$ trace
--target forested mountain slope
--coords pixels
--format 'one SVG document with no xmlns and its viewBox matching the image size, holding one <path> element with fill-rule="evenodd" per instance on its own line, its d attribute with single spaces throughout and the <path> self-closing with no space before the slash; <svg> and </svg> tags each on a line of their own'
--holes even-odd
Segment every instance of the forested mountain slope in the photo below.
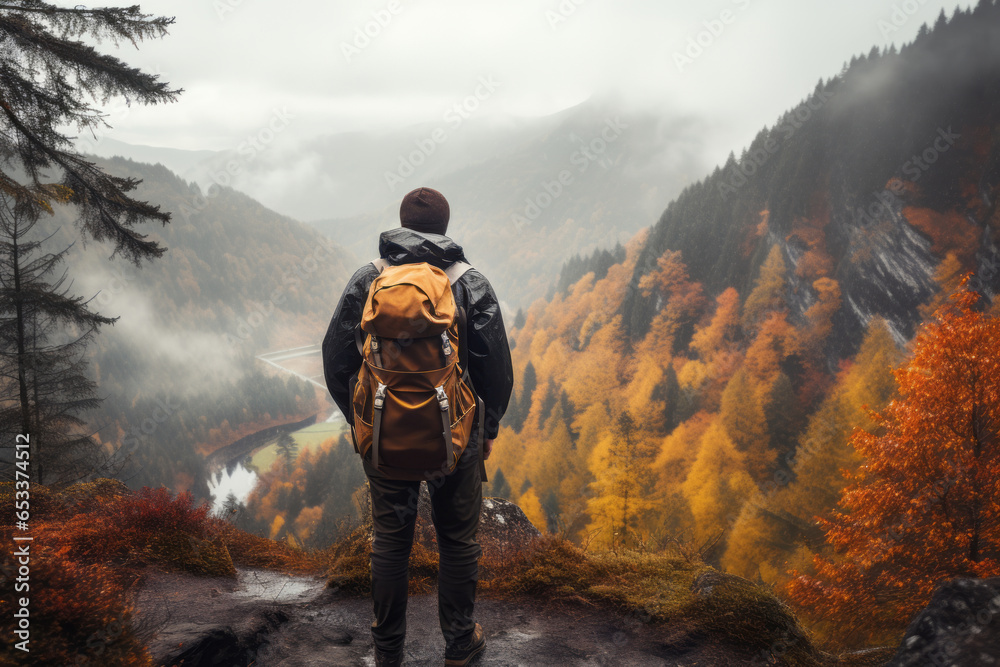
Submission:
<svg viewBox="0 0 1000 667">
<path fill-rule="evenodd" d="M 519 313 L 513 334 L 516 393 L 491 460 L 530 519 L 589 545 L 650 548 L 686 541 L 732 572 L 784 583 L 791 569 L 807 572 L 824 539 L 814 518 L 834 510 L 846 481 L 842 471 L 856 470 L 861 459 L 848 441 L 853 427 L 872 428 L 867 409 L 880 410 L 895 394 L 892 370 L 906 357 L 906 342 L 970 270 L 983 308 L 996 315 L 993 299 L 1000 282 L 996 202 L 1000 167 L 1000 8 L 987 1 L 923 31 L 914 43 L 853 59 L 839 75 L 820 83 L 801 104 L 760 133 L 748 149 L 681 194 L 652 227 L 640 233 L 621 251 L 599 253 L 566 265 L 559 293 Z"/>
<path fill-rule="evenodd" d="M 885 316 L 899 342 L 910 336 L 919 317 L 917 307 L 934 292 L 934 268 L 951 253 L 963 269 L 977 270 L 991 294 L 1000 284 L 997 248 L 996 187 L 1000 177 L 1000 150 L 997 139 L 1000 69 L 1000 9 L 984 1 L 974 11 L 960 11 L 948 22 L 942 14 L 933 30 L 923 29 L 914 43 L 854 58 L 839 75 L 819 83 L 809 96 L 770 127 L 763 128 L 749 147 L 670 203 L 644 244 L 629 284 L 633 286 L 656 268 L 656 259 L 669 249 L 679 251 L 692 276 L 714 296 L 731 286 L 746 294 L 771 247 L 777 242 L 787 266 L 787 296 L 796 321 L 822 296 L 814 284 L 820 277 L 836 280 L 843 294 L 827 351 L 838 357 L 855 351 L 871 316 Z M 658 296 L 635 292 L 621 302 L 624 325 L 632 338 L 642 337 L 653 319 Z"/>
</svg>

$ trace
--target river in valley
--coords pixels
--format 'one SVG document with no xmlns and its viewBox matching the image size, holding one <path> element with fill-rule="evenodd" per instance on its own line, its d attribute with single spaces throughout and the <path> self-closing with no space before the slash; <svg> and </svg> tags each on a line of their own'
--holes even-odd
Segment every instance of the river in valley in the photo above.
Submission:
<svg viewBox="0 0 1000 667">
<path fill-rule="evenodd" d="M 245 466 L 244 462 L 258 450 L 272 445 L 276 436 L 261 441 L 250 450 L 231 454 L 226 461 L 225 455 L 209 457 L 209 476 L 207 482 L 213 501 L 213 513 L 219 513 L 226 499 L 231 492 L 239 502 L 245 503 L 258 481 L 258 474 Z M 344 419 L 339 410 L 335 409 L 326 420 L 308 424 L 289 432 L 293 434 L 300 443 L 300 451 L 306 448 L 301 443 L 305 440 L 325 439 L 329 437 L 335 437 L 345 425 Z M 271 427 L 242 438 L 238 442 L 267 434 L 274 431 L 276 427 Z M 290 427 L 295 428 L 294 422 Z"/>
</svg>

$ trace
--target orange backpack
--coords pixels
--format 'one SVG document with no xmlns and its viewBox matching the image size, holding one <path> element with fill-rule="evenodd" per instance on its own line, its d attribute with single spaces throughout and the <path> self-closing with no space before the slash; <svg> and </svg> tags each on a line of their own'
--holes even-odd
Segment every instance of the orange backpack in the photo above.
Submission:
<svg viewBox="0 0 1000 667">
<path fill-rule="evenodd" d="M 464 337 L 465 310 L 456 306 L 451 285 L 471 267 L 462 261 L 452 264 L 446 272 L 425 262 L 393 265 L 382 259 L 371 262 L 381 271 L 371 285 L 360 324 L 355 331 L 358 348 L 364 360 L 352 387 L 352 434 L 356 451 L 390 479 L 422 480 L 453 472 L 470 439 L 477 406 L 480 417 L 477 431 L 482 479 L 486 482 L 485 467 L 482 457 L 484 410 L 469 378 Z"/>
</svg>

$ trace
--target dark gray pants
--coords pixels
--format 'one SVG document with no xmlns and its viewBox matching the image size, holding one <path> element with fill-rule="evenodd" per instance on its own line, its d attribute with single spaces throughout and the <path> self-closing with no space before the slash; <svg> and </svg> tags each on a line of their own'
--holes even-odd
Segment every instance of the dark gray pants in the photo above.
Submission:
<svg viewBox="0 0 1000 667">
<path fill-rule="evenodd" d="M 481 548 L 476 540 L 482 496 L 478 445 L 473 441 L 460 458 L 456 470 L 449 475 L 439 474 L 427 481 L 439 551 L 438 599 L 440 624 L 447 647 L 467 645 L 474 630 L 473 614 Z M 372 625 L 373 641 L 380 651 L 393 653 L 403 648 L 405 638 L 408 577 L 408 561 L 413 541 L 420 481 L 388 480 L 364 461 L 364 467 L 369 481 L 374 529 L 371 558 L 372 591 L 375 619 Z"/>
</svg>

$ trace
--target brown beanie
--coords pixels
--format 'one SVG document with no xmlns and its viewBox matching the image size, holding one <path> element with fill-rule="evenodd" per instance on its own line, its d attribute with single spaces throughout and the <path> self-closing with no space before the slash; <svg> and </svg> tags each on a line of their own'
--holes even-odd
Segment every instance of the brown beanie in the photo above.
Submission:
<svg viewBox="0 0 1000 667">
<path fill-rule="evenodd" d="M 444 196 L 436 190 L 424 186 L 410 192 L 403 198 L 400 209 L 400 220 L 403 227 L 417 231 L 445 235 L 450 217 L 450 207 Z"/>
</svg>

